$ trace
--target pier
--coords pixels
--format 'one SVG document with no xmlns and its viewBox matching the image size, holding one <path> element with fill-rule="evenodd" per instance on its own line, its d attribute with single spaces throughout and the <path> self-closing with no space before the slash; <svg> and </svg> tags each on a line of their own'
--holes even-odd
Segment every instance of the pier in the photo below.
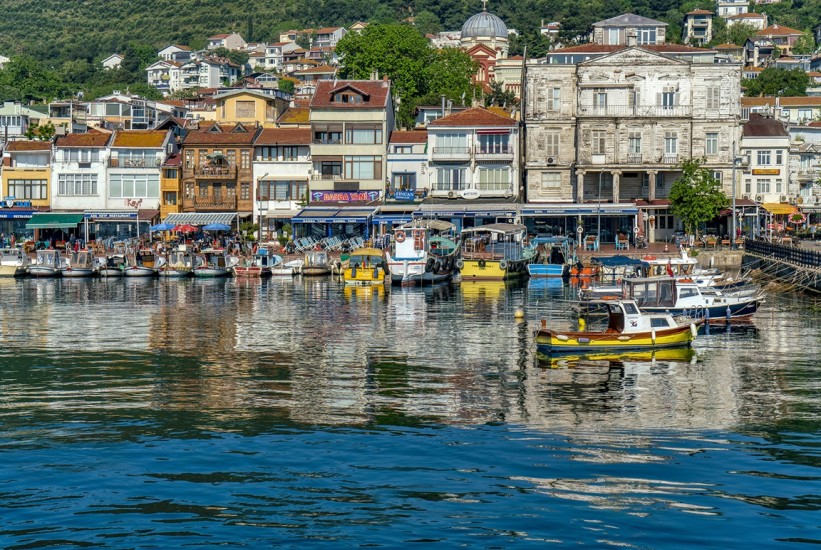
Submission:
<svg viewBox="0 0 821 550">
<path fill-rule="evenodd" d="M 804 244 L 777 244 L 764 241 L 747 241 L 743 259 L 743 268 L 753 270 L 767 277 L 800 289 L 816 293 L 821 293 L 821 250 L 816 241 L 808 241 Z"/>
</svg>

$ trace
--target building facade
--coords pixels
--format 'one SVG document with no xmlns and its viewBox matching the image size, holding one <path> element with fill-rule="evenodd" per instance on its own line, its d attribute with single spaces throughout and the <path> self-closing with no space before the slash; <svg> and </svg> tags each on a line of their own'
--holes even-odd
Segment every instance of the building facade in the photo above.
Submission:
<svg viewBox="0 0 821 550">
<path fill-rule="evenodd" d="M 743 176 L 744 180 L 742 197 L 761 203 L 788 203 L 793 202 L 799 191 L 791 185 L 789 170 L 790 146 L 790 137 L 783 124 L 774 118 L 752 113 L 749 120 L 744 124 L 741 142 L 741 154 L 746 160 Z"/>
<path fill-rule="evenodd" d="M 108 166 L 106 203 L 105 208 L 110 209 L 126 208 L 137 209 L 160 209 L 160 186 L 161 168 L 169 152 L 173 152 L 173 131 L 155 131 L 125 130 L 116 132 L 111 142 Z"/>
<path fill-rule="evenodd" d="M 52 142 L 48 141 L 25 141 L 21 140 L 7 143 L 3 152 L 2 175 L 2 192 L 5 200 L 30 202 L 31 206 L 49 208 L 52 194 L 50 185 L 51 173 Z"/>
<path fill-rule="evenodd" d="M 92 132 L 83 134 L 73 133 L 57 139 L 54 148 L 54 158 L 52 166 L 52 195 L 51 207 L 55 210 L 105 209 L 107 205 L 106 194 L 108 187 L 107 181 L 108 173 L 109 145 L 113 138 L 112 134 L 100 132 Z"/>
</svg>

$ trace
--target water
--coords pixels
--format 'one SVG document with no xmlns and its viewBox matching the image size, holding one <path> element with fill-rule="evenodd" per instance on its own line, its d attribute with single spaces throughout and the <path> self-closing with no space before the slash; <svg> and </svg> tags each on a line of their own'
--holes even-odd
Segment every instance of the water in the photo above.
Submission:
<svg viewBox="0 0 821 550">
<path fill-rule="evenodd" d="M 540 280 L 524 286 L 474 283 L 455 288 L 370 290 L 343 288 L 337 281 L 300 279 L 268 281 L 0 280 L 0 546 L 7 548 L 137 548 L 405 546 L 414 543 L 453 547 L 625 547 L 629 548 L 782 547 L 821 542 L 821 457 L 819 377 L 820 305 L 805 296 L 770 296 L 752 324 L 716 328 L 696 341 L 693 355 L 628 361 L 544 363 L 536 358 L 532 334 L 540 317 L 559 327 L 572 325 L 568 290 Z M 527 321 L 518 324 L 512 315 L 517 306 L 525 307 Z"/>
</svg>

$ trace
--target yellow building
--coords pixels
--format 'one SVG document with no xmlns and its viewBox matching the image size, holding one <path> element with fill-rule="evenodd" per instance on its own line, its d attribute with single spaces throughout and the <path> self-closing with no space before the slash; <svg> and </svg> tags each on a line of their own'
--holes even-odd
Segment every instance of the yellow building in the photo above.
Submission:
<svg viewBox="0 0 821 550">
<path fill-rule="evenodd" d="M 263 127 L 276 127 L 276 122 L 279 116 L 287 109 L 289 101 L 286 94 L 278 90 L 238 89 L 215 95 L 216 107 L 216 122 L 220 124 L 230 124 L 241 123 L 248 128 L 257 124 Z"/>
<path fill-rule="evenodd" d="M 162 165 L 160 183 L 161 190 L 160 212 L 160 216 L 163 220 L 168 214 L 174 213 L 178 213 L 182 211 L 182 197 L 181 193 L 182 177 L 182 173 L 181 158 L 179 154 L 170 155 Z"/>
<path fill-rule="evenodd" d="M 15 201 L 31 201 L 31 205 L 35 207 L 50 207 L 50 190 L 52 145 L 51 141 L 11 141 L 7 146 L 3 154 L 2 185 L 3 196 Z"/>
</svg>

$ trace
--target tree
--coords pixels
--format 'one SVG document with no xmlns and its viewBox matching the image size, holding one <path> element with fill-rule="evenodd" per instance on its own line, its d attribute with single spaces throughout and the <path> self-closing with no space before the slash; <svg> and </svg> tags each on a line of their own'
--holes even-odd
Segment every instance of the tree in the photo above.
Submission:
<svg viewBox="0 0 821 550">
<path fill-rule="evenodd" d="M 293 93 L 295 89 L 295 79 L 287 77 L 283 77 L 278 80 L 278 89 L 284 92 L 289 93 Z"/>
<path fill-rule="evenodd" d="M 27 139 L 32 140 L 48 141 L 52 139 L 56 132 L 54 125 L 50 121 L 46 124 L 41 126 L 29 126 L 24 134 Z"/>
<path fill-rule="evenodd" d="M 799 55 L 803 55 L 812 54 L 815 48 L 815 43 L 812 34 L 805 32 L 793 45 L 791 50 L 793 54 Z"/>
<path fill-rule="evenodd" d="M 441 21 L 439 19 L 432 11 L 424 10 L 418 13 L 415 17 L 414 25 L 416 28 L 422 35 L 435 34 L 439 33 L 442 29 Z"/>
<path fill-rule="evenodd" d="M 224 47 L 219 47 L 213 50 L 213 54 L 219 57 L 227 58 L 230 61 L 243 68 L 250 58 L 250 56 L 247 52 L 236 50 L 230 50 Z"/>
<path fill-rule="evenodd" d="M 669 196 L 671 213 L 681 218 L 684 223 L 685 232 L 697 235 L 699 225 L 716 217 L 721 209 L 728 205 L 728 200 L 722 189 L 719 181 L 713 177 L 711 171 L 701 166 L 707 159 L 690 159 L 682 162 L 681 169 L 683 174 L 673 183 Z"/>
<path fill-rule="evenodd" d="M 731 25 L 727 25 L 722 18 L 715 18 L 714 25 L 716 20 L 722 21 L 716 28 L 714 32 L 714 37 L 710 44 L 717 45 L 727 43 L 743 46 L 748 39 L 754 37 L 758 30 L 756 27 L 748 23 L 738 23 Z"/>
<path fill-rule="evenodd" d="M 518 101 L 513 92 L 508 90 L 504 90 L 501 83 L 494 81 L 490 83 L 490 94 L 485 96 L 485 105 L 489 107 L 494 105 L 504 107 L 511 107 L 518 104 Z"/>
<path fill-rule="evenodd" d="M 756 79 L 746 79 L 742 81 L 742 86 L 746 89 L 745 94 L 747 97 L 770 96 L 806 96 L 806 92 L 807 88 L 810 84 L 810 79 L 806 72 L 799 69 L 788 70 L 776 68 L 767 68 L 760 72 Z"/>
</svg>

